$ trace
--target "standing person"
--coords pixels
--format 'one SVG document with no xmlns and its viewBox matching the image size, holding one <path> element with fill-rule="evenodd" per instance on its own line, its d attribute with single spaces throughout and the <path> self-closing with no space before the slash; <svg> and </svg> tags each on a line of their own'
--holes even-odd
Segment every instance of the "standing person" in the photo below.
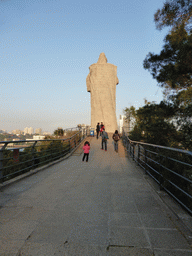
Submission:
<svg viewBox="0 0 192 256">
<path fill-rule="evenodd" d="M 103 132 L 104 126 L 103 122 L 101 122 L 100 131 L 100 136 L 101 136 Z"/>
<path fill-rule="evenodd" d="M 98 123 L 96 127 L 97 138 L 97 140 L 99 135 L 100 129 L 100 123 Z"/>
<path fill-rule="evenodd" d="M 89 155 L 90 145 L 88 141 L 87 140 L 84 144 L 83 148 L 84 152 L 83 158 L 82 160 L 83 162 L 86 156 L 86 162 L 88 162 Z"/>
<path fill-rule="evenodd" d="M 114 141 L 114 149 L 117 153 L 118 151 L 118 142 L 120 138 L 120 136 L 118 132 L 118 130 L 116 130 L 112 137 Z"/>
<path fill-rule="evenodd" d="M 105 151 L 107 151 L 107 143 L 108 135 L 106 131 L 105 133 L 105 128 L 103 128 L 103 131 L 101 137 L 102 135 L 102 146 L 101 144 L 102 148 L 101 148 L 103 151 L 104 147 L 103 145 L 105 144 Z"/>
</svg>

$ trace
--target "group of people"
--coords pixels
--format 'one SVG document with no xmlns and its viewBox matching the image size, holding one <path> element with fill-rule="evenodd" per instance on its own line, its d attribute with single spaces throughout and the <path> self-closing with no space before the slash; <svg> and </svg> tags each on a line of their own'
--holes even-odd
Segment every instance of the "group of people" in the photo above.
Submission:
<svg viewBox="0 0 192 256">
<path fill-rule="evenodd" d="M 97 140 L 99 136 L 99 132 L 101 137 L 103 130 L 105 130 L 103 122 L 102 121 L 100 126 L 100 123 L 98 123 L 96 127 L 97 138 Z"/>
<path fill-rule="evenodd" d="M 101 121 L 101 126 L 99 122 L 96 127 L 97 139 L 99 138 L 99 132 L 102 139 L 101 144 L 101 150 L 104 150 L 104 147 L 106 152 L 107 150 L 107 141 L 109 138 L 107 132 L 106 133 L 104 125 Z M 90 143 L 87 141 L 86 140 L 83 147 L 84 153 L 82 161 L 84 161 L 86 156 L 86 162 L 88 162 L 90 147 Z M 117 153 L 118 151 L 118 142 L 120 138 L 120 136 L 118 132 L 118 130 L 116 130 L 112 137 L 114 142 L 114 149 Z"/>
</svg>

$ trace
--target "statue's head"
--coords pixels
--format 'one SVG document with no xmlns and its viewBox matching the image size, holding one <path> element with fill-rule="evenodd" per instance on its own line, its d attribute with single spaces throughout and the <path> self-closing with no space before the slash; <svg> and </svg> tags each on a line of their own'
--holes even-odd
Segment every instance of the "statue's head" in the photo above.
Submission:
<svg viewBox="0 0 192 256">
<path fill-rule="evenodd" d="M 97 63 L 102 64 L 103 64 L 107 63 L 107 59 L 105 55 L 105 53 L 101 53 L 100 55 Z"/>
</svg>

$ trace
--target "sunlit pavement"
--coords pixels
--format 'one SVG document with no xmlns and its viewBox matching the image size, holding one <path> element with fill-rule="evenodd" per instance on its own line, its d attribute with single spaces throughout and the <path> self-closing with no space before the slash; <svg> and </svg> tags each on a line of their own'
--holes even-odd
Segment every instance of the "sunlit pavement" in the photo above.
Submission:
<svg viewBox="0 0 192 256">
<path fill-rule="evenodd" d="M 121 143 L 117 154 L 114 150 L 110 134 L 107 151 L 101 149 L 101 139 L 89 138 L 91 145 L 90 157 L 88 162 L 82 162 L 82 149 L 77 151 L 69 158 L 37 173 L 1 189 L 0 196 L 0 255 L 27 255 L 42 256 L 57 255 L 88 255 L 92 256 L 99 255 L 122 255 L 138 255 L 187 256 L 192 255 L 192 249 L 190 245 L 190 239 L 191 233 L 182 228 L 180 221 L 177 217 L 163 201 L 159 195 L 151 185 L 143 171 L 131 159 L 126 157 Z M 185 213 L 188 219 L 192 218 Z"/>
</svg>

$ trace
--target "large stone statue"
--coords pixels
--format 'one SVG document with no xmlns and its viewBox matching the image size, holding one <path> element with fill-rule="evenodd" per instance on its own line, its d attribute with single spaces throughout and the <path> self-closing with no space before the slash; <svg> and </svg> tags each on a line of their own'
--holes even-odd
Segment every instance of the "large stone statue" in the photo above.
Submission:
<svg viewBox="0 0 192 256">
<path fill-rule="evenodd" d="M 112 133 L 117 129 L 116 110 L 116 86 L 119 82 L 117 76 L 117 66 L 113 65 L 114 64 L 107 63 L 107 59 L 104 53 L 101 53 L 97 63 L 93 64 L 89 67 L 90 72 L 89 73 L 86 80 L 87 87 L 87 91 L 91 93 L 91 128 L 95 128 L 98 122 L 100 123 L 103 122 L 104 125 L 107 132 Z"/>
</svg>

